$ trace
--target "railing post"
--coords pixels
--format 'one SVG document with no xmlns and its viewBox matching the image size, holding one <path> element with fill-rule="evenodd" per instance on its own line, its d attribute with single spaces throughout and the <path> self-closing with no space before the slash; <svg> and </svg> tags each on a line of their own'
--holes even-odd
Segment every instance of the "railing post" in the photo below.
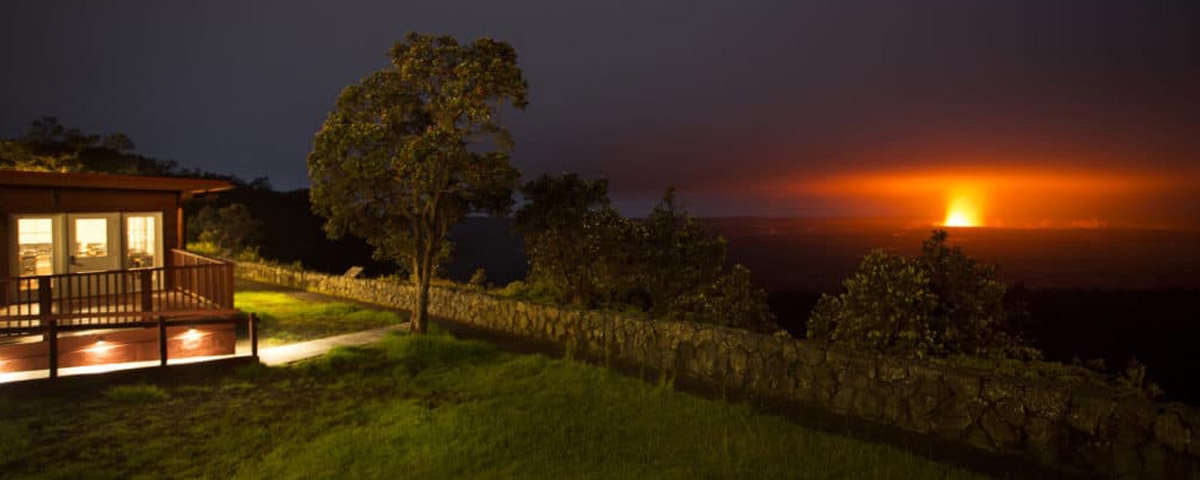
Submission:
<svg viewBox="0 0 1200 480">
<path fill-rule="evenodd" d="M 142 270 L 139 279 L 140 284 L 141 304 L 141 312 L 149 312 L 153 311 L 153 293 L 152 270 Z"/>
<path fill-rule="evenodd" d="M 58 378 L 58 350 L 57 327 L 57 320 L 49 318 L 48 322 L 47 333 L 48 338 L 49 378 Z"/>
<path fill-rule="evenodd" d="M 258 316 L 254 313 L 250 313 L 248 319 L 248 330 L 251 346 L 251 356 L 256 359 L 258 358 Z"/>
<path fill-rule="evenodd" d="M 168 359 L 168 341 L 167 337 L 165 316 L 161 315 L 157 317 L 157 324 L 159 340 L 160 366 L 166 366 Z"/>
<path fill-rule="evenodd" d="M 225 284 L 222 294 L 226 302 L 221 307 L 228 308 L 234 308 L 234 264 L 230 262 L 224 262 L 224 274 Z"/>
<path fill-rule="evenodd" d="M 52 315 L 52 309 L 53 293 L 51 287 L 51 279 L 45 275 L 37 279 L 38 285 L 38 301 L 40 322 L 45 326 L 50 315 Z"/>
</svg>

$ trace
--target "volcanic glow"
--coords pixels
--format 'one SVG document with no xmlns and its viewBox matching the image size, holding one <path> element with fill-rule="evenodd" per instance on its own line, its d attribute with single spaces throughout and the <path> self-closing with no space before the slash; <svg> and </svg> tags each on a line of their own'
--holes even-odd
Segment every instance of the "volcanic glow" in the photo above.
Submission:
<svg viewBox="0 0 1200 480">
<path fill-rule="evenodd" d="M 983 222 L 976 202 L 966 195 L 959 194 L 952 197 L 949 202 L 945 219 L 942 223 L 942 226 L 951 227 L 974 227 L 983 226 Z"/>
<path fill-rule="evenodd" d="M 1169 198 L 1189 198 L 1185 192 L 1194 190 L 1194 176 L 1054 168 L 1032 169 L 1026 168 L 982 167 L 969 169 L 960 167 L 931 170 L 868 171 L 810 177 L 787 184 L 780 193 L 810 203 L 834 206 L 839 215 L 908 219 L 946 227 L 1049 228 L 1098 228 L 1115 224 L 1143 226 L 1171 225 L 1171 216 L 1161 214 L 1161 207 Z"/>
</svg>

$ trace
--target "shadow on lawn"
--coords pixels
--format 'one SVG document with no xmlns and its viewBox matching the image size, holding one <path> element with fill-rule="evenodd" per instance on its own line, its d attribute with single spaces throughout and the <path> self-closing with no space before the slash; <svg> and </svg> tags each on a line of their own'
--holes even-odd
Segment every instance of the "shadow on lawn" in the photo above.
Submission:
<svg viewBox="0 0 1200 480">
<path fill-rule="evenodd" d="M 746 396 L 740 392 L 722 390 L 690 378 L 675 378 L 674 383 L 676 389 L 716 400 L 745 403 L 762 412 L 781 416 L 796 424 L 816 430 L 868 442 L 897 447 L 918 456 L 999 478 L 1020 479 L 1083 479 L 1088 477 L 1080 473 L 1059 470 L 1023 456 L 993 452 L 934 436 L 912 432 L 854 417 L 834 413 L 818 408 L 800 406 L 793 403 L 766 401 Z M 528 354 L 542 354 L 561 359 L 566 353 L 562 346 L 494 332 L 440 318 L 434 318 L 437 326 L 459 338 L 484 340 L 505 351 Z M 659 383 L 662 373 L 638 366 L 580 354 L 576 352 L 573 357 L 592 364 L 603 365 L 623 374 L 651 383 Z"/>
</svg>

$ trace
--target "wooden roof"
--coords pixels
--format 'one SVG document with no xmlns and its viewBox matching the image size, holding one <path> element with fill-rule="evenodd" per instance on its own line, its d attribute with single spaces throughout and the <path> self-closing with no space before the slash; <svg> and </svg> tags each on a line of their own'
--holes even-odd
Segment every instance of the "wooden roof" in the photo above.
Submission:
<svg viewBox="0 0 1200 480">
<path fill-rule="evenodd" d="M 35 172 L 6 170 L 0 172 L 0 186 L 42 187 L 149 191 L 171 191 L 186 194 L 196 194 L 229 190 L 234 187 L 229 181 L 221 180 L 174 177 L 160 177 L 82 173 Z"/>
</svg>

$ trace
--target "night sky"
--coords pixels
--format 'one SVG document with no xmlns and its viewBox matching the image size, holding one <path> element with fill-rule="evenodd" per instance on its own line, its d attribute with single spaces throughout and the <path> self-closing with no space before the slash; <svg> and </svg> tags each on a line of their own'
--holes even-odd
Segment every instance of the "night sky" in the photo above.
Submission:
<svg viewBox="0 0 1200 480">
<path fill-rule="evenodd" d="M 583 2 L 565 1 L 195 2 L 38 0 L 0 3 L 0 137 L 20 135 L 35 118 L 50 114 L 89 133 L 126 132 L 142 154 L 246 178 L 265 176 L 280 190 L 307 187 L 306 157 L 314 135 L 341 88 L 386 65 L 388 47 L 408 31 L 451 34 L 464 41 L 487 35 L 513 44 L 530 85 L 530 107 L 507 115 L 517 143 L 513 161 L 527 176 L 568 171 L 609 179 L 613 197 L 628 214 L 644 214 L 667 185 L 676 185 L 686 206 L 699 215 L 939 217 L 955 190 L 970 190 L 994 224 L 1200 224 L 1200 2 L 997 2 L 725 1 Z"/>
</svg>

